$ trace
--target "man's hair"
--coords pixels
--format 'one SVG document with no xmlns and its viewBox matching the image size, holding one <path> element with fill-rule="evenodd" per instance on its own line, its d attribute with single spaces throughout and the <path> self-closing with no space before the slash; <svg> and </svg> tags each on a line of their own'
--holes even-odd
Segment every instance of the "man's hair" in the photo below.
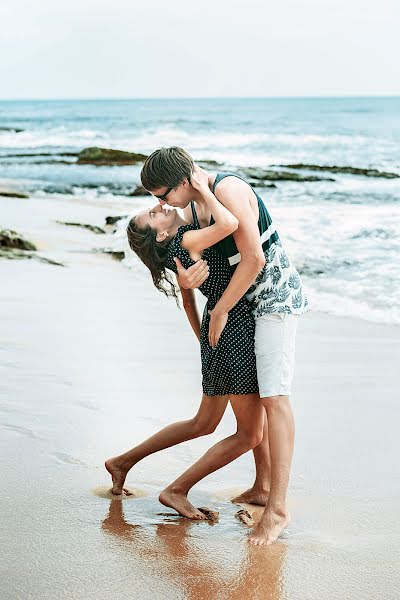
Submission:
<svg viewBox="0 0 400 600">
<path fill-rule="evenodd" d="M 169 148 L 161 148 L 152 153 L 146 160 L 141 172 L 141 181 L 143 186 L 146 190 L 151 191 L 164 187 L 169 187 L 176 188 L 186 177 L 189 181 L 194 168 L 194 161 L 186 151 L 179 147 L 171 147 Z"/>
</svg>

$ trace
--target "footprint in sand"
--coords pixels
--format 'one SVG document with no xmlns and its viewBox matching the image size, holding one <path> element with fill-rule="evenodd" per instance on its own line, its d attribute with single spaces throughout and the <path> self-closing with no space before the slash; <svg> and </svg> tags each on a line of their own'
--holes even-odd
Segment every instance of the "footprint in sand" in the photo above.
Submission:
<svg viewBox="0 0 400 600">
<path fill-rule="evenodd" d="M 93 489 L 92 488 L 92 493 L 97 496 L 110 500 L 128 500 L 137 499 L 148 495 L 142 490 L 135 488 L 125 486 L 125 489 L 128 491 L 129 495 L 116 495 L 112 493 L 109 485 L 100 485 Z"/>
<path fill-rule="evenodd" d="M 57 452 L 52 455 L 56 458 L 56 459 L 67 464 L 71 464 L 84 467 L 87 467 L 88 465 L 82 461 L 71 456 L 65 453 L 59 452 Z"/>
<path fill-rule="evenodd" d="M 254 521 L 253 517 L 249 511 L 245 509 L 240 509 L 239 511 L 235 513 L 235 517 L 239 519 L 242 523 L 249 527 L 253 527 L 254 525 Z"/>
</svg>

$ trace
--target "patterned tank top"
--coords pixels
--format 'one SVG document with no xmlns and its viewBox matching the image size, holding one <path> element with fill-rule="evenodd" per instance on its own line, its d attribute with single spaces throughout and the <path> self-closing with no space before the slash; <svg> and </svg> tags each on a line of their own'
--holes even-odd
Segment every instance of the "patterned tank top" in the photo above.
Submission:
<svg viewBox="0 0 400 600">
<path fill-rule="evenodd" d="M 271 313 L 301 314 L 309 310 L 308 300 L 304 292 L 300 275 L 290 260 L 282 245 L 281 241 L 266 207 L 261 197 L 253 190 L 258 202 L 259 216 L 258 225 L 261 242 L 266 262 L 256 279 L 246 294 L 246 298 L 250 302 L 254 318 Z M 232 235 L 230 235 L 213 246 L 228 259 L 231 269 L 235 269 L 241 258 Z M 229 176 L 234 176 L 246 181 L 235 173 L 218 173 L 211 192 L 215 193 L 215 188 L 222 179 Z M 210 225 L 214 223 L 213 217 L 211 217 Z"/>
</svg>

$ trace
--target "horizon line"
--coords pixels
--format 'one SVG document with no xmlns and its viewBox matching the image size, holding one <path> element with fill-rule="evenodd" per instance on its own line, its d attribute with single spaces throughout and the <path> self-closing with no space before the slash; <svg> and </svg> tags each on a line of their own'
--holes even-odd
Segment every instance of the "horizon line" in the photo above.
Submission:
<svg viewBox="0 0 400 600">
<path fill-rule="evenodd" d="M 384 94 L 364 95 L 299 95 L 281 96 L 277 95 L 265 96 L 182 96 L 178 97 L 174 96 L 139 96 L 135 97 L 131 96 L 86 96 L 80 97 L 76 96 L 66 97 L 14 97 L 0 98 L 0 102 L 21 101 L 92 101 L 128 101 L 151 100 L 231 100 L 276 100 L 307 99 L 365 99 L 382 98 L 391 99 L 400 98 L 400 94 Z"/>
</svg>

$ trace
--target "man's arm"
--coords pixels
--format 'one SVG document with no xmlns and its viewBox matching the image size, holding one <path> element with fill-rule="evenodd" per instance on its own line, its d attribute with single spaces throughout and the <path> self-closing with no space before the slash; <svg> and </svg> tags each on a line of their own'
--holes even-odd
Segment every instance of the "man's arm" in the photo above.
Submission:
<svg viewBox="0 0 400 600">
<path fill-rule="evenodd" d="M 200 316 L 198 312 L 197 307 L 194 290 L 181 288 L 183 304 L 187 317 L 194 332 L 198 340 L 200 341 L 200 328 L 201 324 L 200 320 Z"/>
<path fill-rule="evenodd" d="M 241 259 L 228 286 L 211 313 L 211 317 L 209 329 L 209 341 L 211 346 L 215 347 L 226 324 L 229 312 L 248 290 L 265 263 L 265 259 L 261 244 L 258 226 L 255 216 L 248 199 L 248 184 L 233 177 L 232 180 L 226 180 L 218 186 L 217 195 L 218 200 L 239 220 L 239 227 L 233 235 L 237 248 L 241 255 Z"/>
</svg>

